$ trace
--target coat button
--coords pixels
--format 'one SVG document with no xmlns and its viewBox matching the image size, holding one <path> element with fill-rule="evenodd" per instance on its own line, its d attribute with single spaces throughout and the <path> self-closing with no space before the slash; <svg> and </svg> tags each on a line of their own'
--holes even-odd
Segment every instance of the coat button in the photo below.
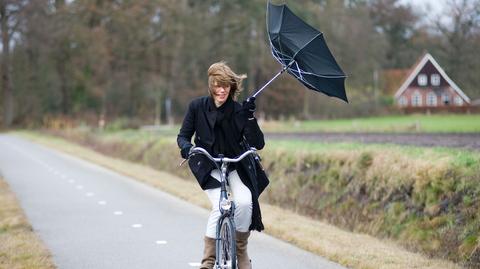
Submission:
<svg viewBox="0 0 480 269">
<path fill-rule="evenodd" d="M 248 165 L 248 169 L 251 169 L 251 165 Z"/>
<path fill-rule="evenodd" d="M 197 164 L 197 166 L 200 166 L 201 162 L 200 160 Z"/>
</svg>

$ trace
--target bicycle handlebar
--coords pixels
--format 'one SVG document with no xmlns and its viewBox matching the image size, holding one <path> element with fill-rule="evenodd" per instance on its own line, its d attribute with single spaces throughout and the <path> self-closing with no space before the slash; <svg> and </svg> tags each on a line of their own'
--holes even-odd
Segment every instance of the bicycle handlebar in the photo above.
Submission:
<svg viewBox="0 0 480 269">
<path fill-rule="evenodd" d="M 252 147 L 248 150 L 236 158 L 229 158 L 225 157 L 219 158 L 215 158 L 209 154 L 206 150 L 200 147 L 194 147 L 190 149 L 189 157 L 194 154 L 199 153 L 204 155 L 214 162 L 234 163 L 240 161 L 248 155 L 251 154 L 256 153 L 257 149 L 253 147 Z"/>
</svg>

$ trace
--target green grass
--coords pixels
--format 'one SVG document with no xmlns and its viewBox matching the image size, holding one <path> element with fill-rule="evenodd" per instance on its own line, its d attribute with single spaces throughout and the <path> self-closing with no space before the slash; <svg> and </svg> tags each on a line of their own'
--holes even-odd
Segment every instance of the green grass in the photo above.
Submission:
<svg viewBox="0 0 480 269">
<path fill-rule="evenodd" d="M 344 119 L 334 120 L 321 120 L 286 122 L 265 122 L 262 129 L 267 132 L 378 132 L 395 133 L 410 132 L 433 133 L 465 133 L 480 132 L 480 114 L 470 115 L 458 115 L 446 114 L 444 115 L 419 115 L 397 116 L 392 116 L 365 118 Z"/>
<path fill-rule="evenodd" d="M 435 147 L 429 148 L 403 145 L 387 144 L 366 144 L 351 142 L 330 143 L 296 140 L 271 140 L 267 142 L 266 148 L 273 149 L 283 149 L 292 152 L 302 151 L 311 153 L 328 154 L 334 151 L 362 151 L 360 152 L 376 151 L 380 150 L 394 152 L 416 159 L 427 160 L 433 162 L 445 158 L 450 158 L 454 164 L 468 167 L 473 166 L 480 166 L 480 154 L 477 152 L 467 150 L 442 147 Z"/>
<path fill-rule="evenodd" d="M 327 154 L 334 152 L 343 152 L 354 151 L 358 152 L 386 150 L 397 153 L 416 159 L 427 160 L 432 162 L 440 160 L 448 157 L 454 164 L 467 167 L 480 166 L 480 155 L 476 152 L 467 150 L 443 147 L 434 147 L 430 148 L 404 145 L 388 144 L 365 144 L 353 142 L 343 142 L 327 143 L 311 141 L 293 140 L 268 140 L 265 148 L 270 150 L 277 149 L 281 149 L 293 153 L 299 151 L 312 153 Z M 169 144 L 176 144 L 176 135 L 169 131 L 167 135 L 163 132 L 157 132 L 133 130 L 122 130 L 111 132 L 107 131 L 101 132 L 96 132 L 95 136 L 101 138 L 106 142 L 113 142 L 117 141 L 128 144 L 147 143 L 154 141 L 162 141 Z M 92 132 L 88 130 L 83 130 L 87 133 Z M 78 130 L 73 132 L 78 134 Z"/>
<path fill-rule="evenodd" d="M 473 133 L 480 132 L 480 114 L 463 115 L 459 114 L 437 114 L 433 115 L 417 114 L 412 115 L 403 115 L 362 118 L 327 120 L 293 121 L 260 121 L 261 128 L 265 132 L 368 132 L 391 133 Z M 140 132 L 142 136 L 146 133 L 165 136 L 176 136 L 180 128 L 180 124 L 168 126 L 163 125 L 149 132 Z M 113 128 L 107 128 L 104 133 L 116 134 L 120 131 L 122 135 L 126 135 L 124 130 Z M 133 137 L 138 137 L 138 131 L 134 130 L 126 131 Z"/>
</svg>

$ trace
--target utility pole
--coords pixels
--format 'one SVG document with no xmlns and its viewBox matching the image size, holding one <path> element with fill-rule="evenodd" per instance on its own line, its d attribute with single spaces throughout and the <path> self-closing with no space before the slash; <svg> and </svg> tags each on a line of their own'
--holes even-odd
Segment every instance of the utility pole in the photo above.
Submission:
<svg viewBox="0 0 480 269">
<path fill-rule="evenodd" d="M 375 110 L 378 106 L 378 81 L 379 77 L 378 73 L 378 69 L 374 69 L 373 74 L 373 87 L 374 105 Z"/>
</svg>

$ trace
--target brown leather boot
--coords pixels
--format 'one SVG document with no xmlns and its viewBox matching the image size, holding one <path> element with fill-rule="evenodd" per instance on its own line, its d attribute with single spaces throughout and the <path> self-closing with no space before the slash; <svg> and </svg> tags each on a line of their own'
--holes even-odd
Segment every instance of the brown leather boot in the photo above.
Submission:
<svg viewBox="0 0 480 269">
<path fill-rule="evenodd" d="M 251 262 L 247 252 L 247 249 L 248 239 L 250 235 L 250 232 L 240 232 L 236 231 L 236 239 L 237 257 L 237 261 L 238 269 L 251 269 Z"/>
<path fill-rule="evenodd" d="M 204 256 L 201 262 L 201 264 L 200 269 L 213 269 L 215 263 L 216 249 L 216 239 L 205 236 L 204 241 Z"/>
</svg>

